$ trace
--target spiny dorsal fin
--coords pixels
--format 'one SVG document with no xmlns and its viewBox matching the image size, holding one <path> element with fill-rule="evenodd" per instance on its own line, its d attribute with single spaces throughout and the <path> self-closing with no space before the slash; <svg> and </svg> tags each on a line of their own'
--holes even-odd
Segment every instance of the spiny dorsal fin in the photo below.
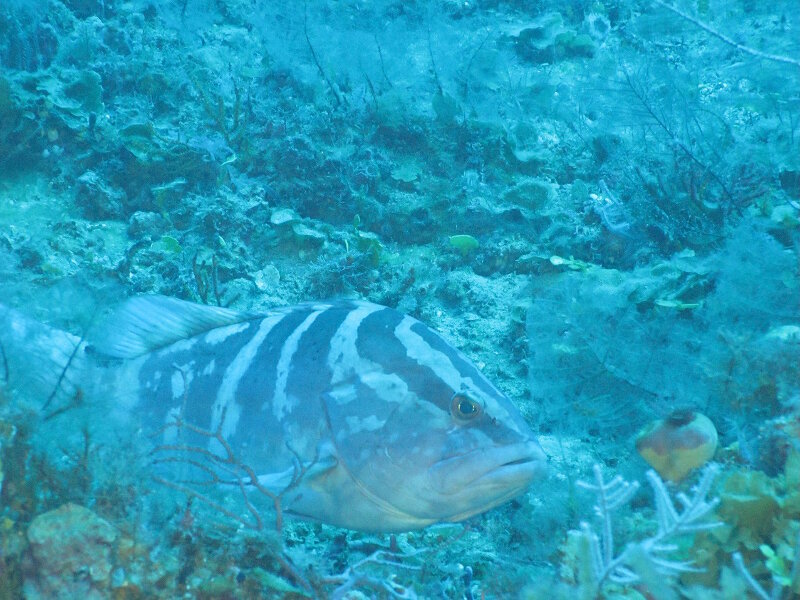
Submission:
<svg viewBox="0 0 800 600">
<path fill-rule="evenodd" d="M 159 349 L 181 340 L 190 338 L 213 329 L 257 318 L 261 315 L 240 312 L 225 308 L 202 305 L 165 296 L 149 295 L 135 297 L 126 301 L 102 324 L 91 338 L 91 350 L 111 357 L 122 358 L 133 358 Z"/>
</svg>

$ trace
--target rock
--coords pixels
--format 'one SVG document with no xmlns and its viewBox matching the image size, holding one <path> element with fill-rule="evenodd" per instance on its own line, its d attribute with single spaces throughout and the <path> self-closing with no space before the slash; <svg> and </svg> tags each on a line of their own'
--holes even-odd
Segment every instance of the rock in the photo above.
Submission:
<svg viewBox="0 0 800 600">
<path fill-rule="evenodd" d="M 28 529 L 27 535 L 30 545 L 32 568 L 26 577 L 23 590 L 28 600 L 40 599 L 63 600 L 78 598 L 82 600 L 99 600 L 109 596 L 109 580 L 112 567 L 110 560 L 113 542 L 117 539 L 117 532 L 113 526 L 85 507 L 70 503 L 38 516 L 34 519 Z"/>
<path fill-rule="evenodd" d="M 502 199 L 506 204 L 536 212 L 542 209 L 556 198 L 556 190 L 554 185 L 542 179 L 529 177 L 527 178 L 522 178 L 512 187 L 506 190 L 502 195 Z"/>
<path fill-rule="evenodd" d="M 132 238 L 139 239 L 153 237 L 161 233 L 166 230 L 169 224 L 161 214 L 155 212 L 141 211 L 136 211 L 131 216 L 128 223 L 127 233 Z"/>
<path fill-rule="evenodd" d="M 270 221 L 273 225 L 278 226 L 299 221 L 300 219 L 299 215 L 294 210 L 287 208 L 282 208 L 274 210 L 270 217 Z"/>
<path fill-rule="evenodd" d="M 75 203 L 81 210 L 86 218 L 92 220 L 122 219 L 125 196 L 123 191 L 116 189 L 109 184 L 97 173 L 93 171 L 85 171 L 77 180 Z"/>
</svg>

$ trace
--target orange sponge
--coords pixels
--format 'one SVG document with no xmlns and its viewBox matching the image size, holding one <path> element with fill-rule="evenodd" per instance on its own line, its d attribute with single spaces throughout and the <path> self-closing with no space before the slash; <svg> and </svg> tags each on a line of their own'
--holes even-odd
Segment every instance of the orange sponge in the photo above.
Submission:
<svg viewBox="0 0 800 600">
<path fill-rule="evenodd" d="M 717 432 L 712 422 L 705 415 L 689 410 L 680 410 L 663 419 L 652 422 L 639 433 L 636 439 L 636 448 L 639 453 L 658 473 L 663 478 L 676 482 L 681 480 L 694 469 L 703 465 L 713 457 L 717 446 L 718 438 Z"/>
</svg>

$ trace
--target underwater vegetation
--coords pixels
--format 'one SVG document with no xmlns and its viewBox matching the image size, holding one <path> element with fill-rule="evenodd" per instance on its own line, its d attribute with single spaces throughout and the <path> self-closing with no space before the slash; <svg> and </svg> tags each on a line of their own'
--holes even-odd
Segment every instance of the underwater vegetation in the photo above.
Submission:
<svg viewBox="0 0 800 600">
<path fill-rule="evenodd" d="M 389 306 L 426 323 L 461 351 L 513 401 L 549 456 L 549 477 L 507 503 L 461 522 L 401 533 L 367 533 L 281 517 L 279 501 L 258 489 L 218 489 L 203 482 L 153 478 L 154 439 L 112 421 L 114 397 L 99 409 L 67 368 L 51 375 L 73 393 L 25 392 L 11 387 L 12 347 L 0 345 L 0 598 L 498 598 L 800 598 L 800 57 L 796 3 L 735 0 L 521 2 L 517 0 L 340 2 L 9 0 L 0 3 L 0 303 L 83 340 L 108 311 L 133 295 L 159 294 L 238 311 L 257 311 L 327 299 L 358 299 Z M 233 453 L 223 465 L 247 476 L 248 463 Z M 201 433 L 221 445 L 216 430 Z"/>
</svg>

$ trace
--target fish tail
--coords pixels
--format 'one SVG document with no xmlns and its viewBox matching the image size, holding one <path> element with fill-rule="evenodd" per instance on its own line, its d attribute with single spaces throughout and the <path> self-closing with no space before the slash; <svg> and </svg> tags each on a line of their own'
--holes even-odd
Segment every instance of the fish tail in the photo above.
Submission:
<svg viewBox="0 0 800 600">
<path fill-rule="evenodd" d="M 81 395 L 79 375 L 83 365 L 85 344 L 81 338 L 65 331 L 50 327 L 0 303 L 0 390 L 5 398 L 35 406 L 46 412 L 56 410 L 65 403 Z"/>
</svg>

